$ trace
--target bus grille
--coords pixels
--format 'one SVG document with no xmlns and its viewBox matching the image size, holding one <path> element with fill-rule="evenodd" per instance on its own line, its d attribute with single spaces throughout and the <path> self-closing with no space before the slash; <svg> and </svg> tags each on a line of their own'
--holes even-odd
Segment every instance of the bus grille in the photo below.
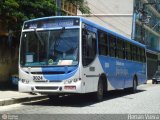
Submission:
<svg viewBox="0 0 160 120">
<path fill-rule="evenodd" d="M 43 87 L 45 86 L 36 86 L 35 88 L 38 90 L 57 90 L 59 88 L 57 87 L 53 87 L 47 86 Z"/>
</svg>

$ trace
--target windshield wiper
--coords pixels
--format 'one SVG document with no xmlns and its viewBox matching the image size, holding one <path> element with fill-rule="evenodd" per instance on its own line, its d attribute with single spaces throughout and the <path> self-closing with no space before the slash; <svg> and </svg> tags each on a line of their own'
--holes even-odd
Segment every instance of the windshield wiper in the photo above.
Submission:
<svg viewBox="0 0 160 120">
<path fill-rule="evenodd" d="M 41 38 L 38 32 L 37 31 L 36 27 L 34 30 L 36 35 L 42 46 L 44 46 L 43 40 Z"/>
</svg>

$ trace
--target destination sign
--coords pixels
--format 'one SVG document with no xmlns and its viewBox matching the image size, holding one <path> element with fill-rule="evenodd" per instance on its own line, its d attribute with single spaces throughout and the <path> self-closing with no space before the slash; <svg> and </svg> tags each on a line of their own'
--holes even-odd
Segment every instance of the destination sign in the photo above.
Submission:
<svg viewBox="0 0 160 120">
<path fill-rule="evenodd" d="M 43 28 L 47 28 L 62 27 L 66 27 L 79 26 L 79 19 L 77 18 L 49 18 L 45 19 L 42 19 L 36 20 L 25 22 L 24 27 L 24 29 L 28 29 Z"/>
</svg>

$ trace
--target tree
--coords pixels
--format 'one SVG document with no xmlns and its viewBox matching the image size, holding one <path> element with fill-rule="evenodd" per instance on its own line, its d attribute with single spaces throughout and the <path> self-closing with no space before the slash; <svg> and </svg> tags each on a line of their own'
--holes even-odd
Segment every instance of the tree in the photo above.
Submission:
<svg viewBox="0 0 160 120">
<path fill-rule="evenodd" d="M 17 30 L 17 29 L 19 30 L 20 29 L 23 22 L 24 21 L 30 19 L 39 17 L 50 16 L 55 14 L 56 6 L 53 0 L 3 0 L 2 3 L 1 5 L 0 3 L 0 13 L 1 19 L 2 19 L 7 22 L 8 26 L 8 29 Z M 14 23 L 16 22 L 17 24 Z"/>
<path fill-rule="evenodd" d="M 40 17 L 51 16 L 55 15 L 55 11 L 57 10 L 55 2 L 55 0 L 1 0 L 0 3 L 0 19 L 6 22 L 5 24 L 9 25 L 8 26 L 8 30 L 12 30 L 14 31 L 21 30 L 22 23 L 26 20 Z M 89 13 L 89 9 L 85 0 L 65 0 L 74 3 L 79 9 L 82 13 Z"/>
</svg>

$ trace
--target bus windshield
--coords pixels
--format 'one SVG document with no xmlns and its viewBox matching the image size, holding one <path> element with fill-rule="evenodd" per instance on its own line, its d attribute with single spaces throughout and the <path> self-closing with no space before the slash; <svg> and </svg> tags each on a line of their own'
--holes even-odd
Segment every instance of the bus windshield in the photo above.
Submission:
<svg viewBox="0 0 160 120">
<path fill-rule="evenodd" d="M 79 57 L 78 59 L 79 47 L 79 29 L 68 29 L 62 28 L 64 29 L 52 30 L 38 31 L 36 30 L 28 32 L 23 32 L 22 34 L 21 43 L 20 58 L 20 62 L 21 66 L 27 66 L 25 67 L 32 66 L 62 66 L 77 65 L 78 63 Z"/>
</svg>

